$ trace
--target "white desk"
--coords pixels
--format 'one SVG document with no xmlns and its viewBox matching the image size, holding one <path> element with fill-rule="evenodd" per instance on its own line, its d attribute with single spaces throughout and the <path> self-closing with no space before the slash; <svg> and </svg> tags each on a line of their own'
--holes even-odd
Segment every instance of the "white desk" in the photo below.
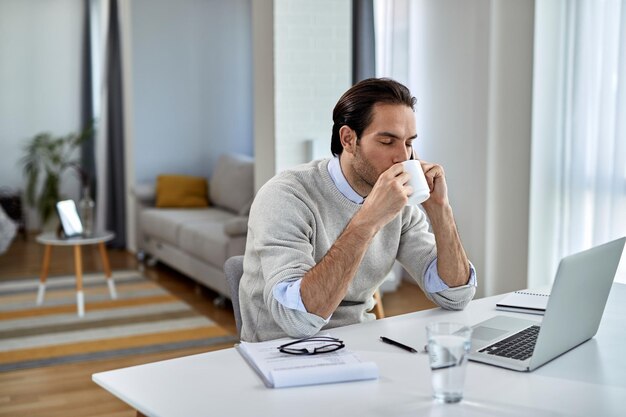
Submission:
<svg viewBox="0 0 626 417">
<path fill-rule="evenodd" d="M 589 341 L 531 373 L 520 373 L 472 362 L 468 363 L 465 397 L 461 403 L 452 405 L 438 404 L 431 399 L 430 372 L 427 355 L 409 353 L 379 341 L 379 336 L 387 336 L 422 350 L 426 340 L 424 325 L 431 321 L 458 321 L 473 325 L 496 314 L 535 318 L 539 320 L 543 317 L 496 311 L 494 307 L 498 296 L 472 301 L 464 312 L 452 312 L 435 309 L 332 330 L 330 333 L 343 339 L 349 349 L 360 352 L 364 358 L 374 360 L 379 366 L 380 376 L 379 380 L 282 389 L 268 389 L 234 349 L 224 350 L 95 374 L 94 381 L 142 413 L 151 416 L 288 416 L 293 417 L 362 416 L 554 416 L 558 415 L 603 416 L 626 416 L 626 285 L 614 283 L 598 334 Z"/>
</svg>

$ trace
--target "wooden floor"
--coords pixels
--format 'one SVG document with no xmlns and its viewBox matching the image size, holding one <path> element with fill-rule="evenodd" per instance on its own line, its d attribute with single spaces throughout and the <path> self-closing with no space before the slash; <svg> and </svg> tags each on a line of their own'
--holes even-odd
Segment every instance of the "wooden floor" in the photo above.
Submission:
<svg viewBox="0 0 626 417">
<path fill-rule="evenodd" d="M 92 382 L 90 377 L 93 373 L 204 352 L 206 348 L 195 348 L 169 352 L 79 363 L 0 373 L 0 417 L 17 416 L 51 416 L 135 416 L 134 410 Z M 205 288 L 197 286 L 192 280 L 159 263 L 155 268 L 145 267 L 144 273 L 165 288 L 235 335 L 236 329 L 231 305 L 216 307 L 213 301 L 218 295 Z M 17 238 L 7 252 L 0 256 L 0 280 L 37 277 L 40 273 L 43 249 L 32 236 L 25 240 Z M 433 307 L 416 286 L 409 283 L 402 283 L 397 292 L 383 294 L 383 304 L 387 317 Z M 70 247 L 53 247 L 50 269 L 50 275 L 73 274 L 73 254 Z M 143 268 L 129 252 L 110 249 L 109 254 L 112 270 Z M 94 245 L 92 252 L 88 246 L 83 251 L 83 267 L 85 273 L 103 271 L 99 256 Z M 230 344 L 210 349 L 214 350 L 231 347 Z"/>
</svg>

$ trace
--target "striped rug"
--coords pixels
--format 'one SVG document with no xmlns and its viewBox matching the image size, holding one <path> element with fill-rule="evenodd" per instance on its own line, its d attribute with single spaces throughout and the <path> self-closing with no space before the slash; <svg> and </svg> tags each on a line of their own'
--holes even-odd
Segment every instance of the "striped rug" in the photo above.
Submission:
<svg viewBox="0 0 626 417">
<path fill-rule="evenodd" d="M 113 273 L 118 296 L 117 300 L 111 300 L 103 274 L 84 275 L 85 317 L 79 318 L 76 313 L 75 276 L 52 277 L 48 279 L 45 300 L 42 306 L 35 305 L 38 280 L 20 280 L 0 282 L 0 371 L 4 371 L 116 357 L 134 354 L 141 354 L 193 347 L 209 346 L 237 341 L 234 337 L 209 319 L 195 312 L 191 307 L 136 271 L 119 271 Z"/>
</svg>

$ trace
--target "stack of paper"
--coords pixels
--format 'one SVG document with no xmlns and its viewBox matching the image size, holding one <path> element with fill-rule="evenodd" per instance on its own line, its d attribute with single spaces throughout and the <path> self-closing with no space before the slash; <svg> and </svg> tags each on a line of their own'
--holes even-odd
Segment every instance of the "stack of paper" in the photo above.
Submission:
<svg viewBox="0 0 626 417">
<path fill-rule="evenodd" d="M 278 346 L 294 340 L 290 339 L 280 339 L 266 342 L 255 343 L 241 342 L 236 348 L 249 364 L 260 376 L 267 387 L 276 388 L 361 380 L 378 379 L 378 366 L 373 362 L 363 361 L 354 353 L 345 348 L 333 352 L 311 355 L 293 355 L 282 353 L 278 350 Z"/>
</svg>

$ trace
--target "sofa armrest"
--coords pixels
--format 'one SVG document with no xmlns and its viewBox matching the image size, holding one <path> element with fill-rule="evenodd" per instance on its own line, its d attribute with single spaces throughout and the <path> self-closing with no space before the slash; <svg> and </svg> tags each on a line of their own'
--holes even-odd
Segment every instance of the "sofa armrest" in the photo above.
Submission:
<svg viewBox="0 0 626 417">
<path fill-rule="evenodd" d="M 240 216 L 231 219 L 224 223 L 224 231 L 227 235 L 232 236 L 244 236 L 247 234 L 248 222 L 248 216 Z"/>
<path fill-rule="evenodd" d="M 151 182 L 147 182 L 136 184 L 133 188 L 133 193 L 136 198 L 138 203 L 143 207 L 148 206 L 154 206 L 156 198 L 156 188 L 155 183 Z"/>
<path fill-rule="evenodd" d="M 221 154 L 210 178 L 209 189 L 209 195 L 211 204 L 225 209 L 240 216 L 244 216 L 248 214 L 254 195 L 254 163 L 251 157 L 239 154 Z"/>
</svg>

